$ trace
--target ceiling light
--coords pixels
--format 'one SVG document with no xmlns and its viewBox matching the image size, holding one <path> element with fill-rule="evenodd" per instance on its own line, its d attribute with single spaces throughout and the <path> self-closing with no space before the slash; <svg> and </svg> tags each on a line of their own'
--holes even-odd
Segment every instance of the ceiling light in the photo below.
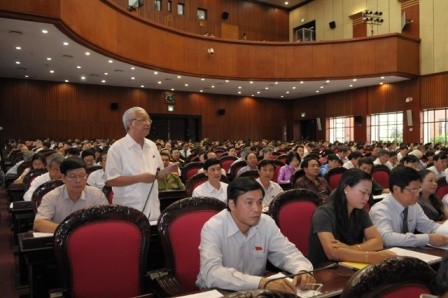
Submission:
<svg viewBox="0 0 448 298">
<path fill-rule="evenodd" d="M 66 79 L 65 82 L 68 83 L 70 81 Z"/>
<path fill-rule="evenodd" d="M 241 91 L 238 91 L 238 94 L 241 94 Z"/>
<path fill-rule="evenodd" d="M 330 80 L 326 80 L 326 83 L 330 83 Z"/>
<path fill-rule="evenodd" d="M 107 76 L 109 74 L 106 72 L 103 74 Z"/>
<path fill-rule="evenodd" d="M 319 93 L 319 90 L 316 90 L 316 93 Z"/>
<path fill-rule="evenodd" d="M 238 89 L 241 89 L 243 87 L 239 86 L 238 85 Z"/>
<path fill-rule="evenodd" d="M 379 85 L 383 85 L 384 83 L 382 80 L 379 84 Z"/>
<path fill-rule="evenodd" d="M 295 90 L 296 88 L 296 86 L 293 86 L 292 89 Z"/>
<path fill-rule="evenodd" d="M 108 63 L 113 63 L 113 60 L 110 59 L 109 61 L 108 59 Z"/>
<path fill-rule="evenodd" d="M 85 80 L 87 78 L 85 76 L 81 76 L 81 80 Z"/>
<path fill-rule="evenodd" d="M 265 87 L 265 90 L 268 90 L 269 88 L 270 87 Z"/>
<path fill-rule="evenodd" d="M 276 85 L 279 83 L 277 82 L 273 83 Z"/>
<path fill-rule="evenodd" d="M 48 32 L 48 30 L 44 29 L 43 29 L 40 31 L 44 34 L 47 34 Z"/>
<path fill-rule="evenodd" d="M 251 81 L 248 83 L 252 84 L 255 82 Z"/>
<path fill-rule="evenodd" d="M 284 96 L 282 95 L 279 97 L 284 98 Z"/>
<path fill-rule="evenodd" d="M 184 86 L 187 87 L 190 85 L 187 83 L 186 82 Z"/>
<path fill-rule="evenodd" d="M 20 46 L 16 46 L 16 50 L 21 50 L 21 47 Z"/>
<path fill-rule="evenodd" d="M 386 78 L 383 76 L 379 79 L 384 80 Z"/>
<path fill-rule="evenodd" d="M 284 3 L 285 5 L 289 5 L 289 2 L 285 1 Z"/>
<path fill-rule="evenodd" d="M 50 70 L 50 73 L 54 73 L 55 71 L 54 70 Z"/>
<path fill-rule="evenodd" d="M 175 89 L 173 88 L 169 89 L 172 91 L 175 91 Z"/>
<path fill-rule="evenodd" d="M 135 67 L 131 67 L 131 70 L 135 70 Z"/>
<path fill-rule="evenodd" d="M 135 80 L 135 77 L 131 77 L 131 80 Z"/>
<path fill-rule="evenodd" d="M 202 89 L 198 92 L 203 93 L 203 90 Z"/>
<path fill-rule="evenodd" d="M 352 83 L 351 85 L 350 83 L 349 87 L 353 87 Z"/>
<path fill-rule="evenodd" d="M 86 57 L 87 56 L 90 56 L 90 52 L 86 51 L 88 52 L 85 52 Z"/>
<path fill-rule="evenodd" d="M 320 89 L 323 89 L 324 87 L 325 86 L 320 86 Z"/>
<path fill-rule="evenodd" d="M 47 61 L 51 61 L 53 59 L 51 57 L 47 57 L 46 59 Z"/>
<path fill-rule="evenodd" d="M 229 83 L 229 80 L 225 80 L 226 83 Z"/>
<path fill-rule="evenodd" d="M 300 84 L 303 84 L 304 82 L 305 81 L 300 81 Z"/>
<path fill-rule="evenodd" d="M 357 81 L 356 77 L 354 80 L 353 78 L 353 82 L 356 82 Z"/>
<path fill-rule="evenodd" d="M 25 74 L 25 78 L 28 78 L 30 76 L 26 75 Z"/>
<path fill-rule="evenodd" d="M 106 80 L 103 79 L 101 82 L 104 83 L 106 83 Z"/>
<path fill-rule="evenodd" d="M 291 92 L 287 91 L 286 90 L 286 94 L 289 94 Z"/>
<path fill-rule="evenodd" d="M 155 70 L 153 74 L 155 75 L 158 75 L 158 72 L 156 71 Z"/>
<path fill-rule="evenodd" d="M 257 91 L 257 94 L 260 94 L 260 91 Z"/>
<path fill-rule="evenodd" d="M 156 82 L 160 85 L 161 83 L 162 85 L 162 81 L 161 81 Z"/>
<path fill-rule="evenodd" d="M 203 78 L 201 78 L 201 81 L 205 81 L 205 79 Z"/>
<path fill-rule="evenodd" d="M 64 47 L 65 46 L 68 46 L 70 44 L 67 42 L 63 42 Z"/>
<path fill-rule="evenodd" d="M 146 87 L 144 85 L 140 85 L 141 89 L 142 88 Z"/>
<path fill-rule="evenodd" d="M 22 63 L 19 61 L 14 62 L 19 65 Z"/>
<path fill-rule="evenodd" d="M 80 69 L 83 68 L 79 65 L 78 64 L 77 69 Z"/>
<path fill-rule="evenodd" d="M 179 75 L 176 77 L 179 79 L 181 79 L 181 76 Z M 156 73 L 155 72 L 155 74 L 156 74 Z"/>
</svg>

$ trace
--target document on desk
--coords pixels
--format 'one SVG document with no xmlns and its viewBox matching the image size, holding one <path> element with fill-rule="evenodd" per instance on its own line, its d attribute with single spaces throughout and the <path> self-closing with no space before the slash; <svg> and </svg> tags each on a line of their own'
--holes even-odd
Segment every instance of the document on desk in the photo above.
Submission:
<svg viewBox="0 0 448 298">
<path fill-rule="evenodd" d="M 217 290 L 211 290 L 209 291 L 201 292 L 199 293 L 182 296 L 180 296 L 178 297 L 185 298 L 185 297 L 192 298 L 220 298 L 224 295 Z"/>
<path fill-rule="evenodd" d="M 54 236 L 54 233 L 49 233 L 37 232 L 33 232 L 33 236 L 34 238 L 45 237 L 50 237 Z"/>
<path fill-rule="evenodd" d="M 441 234 L 448 236 L 448 220 L 447 220 L 436 229 L 436 233 Z"/>
<path fill-rule="evenodd" d="M 320 292 L 320 290 L 323 285 L 321 284 L 313 284 L 318 287 L 316 289 L 306 290 L 297 289 L 296 295 L 299 297 L 304 298 L 313 297 L 322 294 L 322 292 Z M 272 279 L 284 277 L 286 278 L 286 276 L 282 273 L 277 273 L 277 274 L 267 277 L 268 279 Z M 294 280 L 291 278 L 287 278 L 288 281 L 292 282 Z"/>
<path fill-rule="evenodd" d="M 424 261 L 429 264 L 431 264 L 436 263 L 441 261 L 441 257 L 419 252 L 417 252 L 410 250 L 397 247 L 392 247 L 394 248 L 387 249 L 395 253 L 399 256 L 403 256 L 414 257 Z"/>
</svg>

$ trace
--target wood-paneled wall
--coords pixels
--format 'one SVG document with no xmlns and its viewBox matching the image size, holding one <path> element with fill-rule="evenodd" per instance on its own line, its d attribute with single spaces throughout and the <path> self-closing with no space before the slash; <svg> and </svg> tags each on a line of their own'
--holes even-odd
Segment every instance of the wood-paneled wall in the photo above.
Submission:
<svg viewBox="0 0 448 298">
<path fill-rule="evenodd" d="M 155 6 L 149 1 L 132 13 L 145 19 L 165 25 L 179 30 L 202 35 L 206 33 L 213 34 L 217 37 L 221 37 L 221 24 L 224 23 L 238 26 L 240 40 L 244 32 L 247 36 L 247 40 L 285 41 L 289 40 L 288 32 L 289 20 L 288 11 L 281 9 L 247 1 L 223 0 L 172 0 L 172 12 L 168 12 L 167 7 L 168 0 L 162 0 L 162 7 L 161 11 L 157 11 Z M 197 16 L 197 8 L 207 9 L 207 20 L 199 20 Z M 178 3 L 183 3 L 185 8 L 185 15 L 177 15 L 177 7 Z M 127 8 L 128 4 L 128 0 L 109 0 L 116 3 L 122 7 Z M 228 19 L 221 18 L 224 12 L 228 13 Z"/>
<path fill-rule="evenodd" d="M 167 114 L 167 108 L 163 99 L 164 91 L 87 85 L 24 80 L 0 79 L 0 126 L 4 127 L 0 133 L 4 137 L 25 138 L 44 138 L 48 137 L 57 139 L 78 138 L 119 138 L 125 134 L 121 118 L 124 111 L 133 106 L 140 106 L 144 108 L 150 113 Z M 283 127 L 292 122 L 289 113 L 291 103 L 274 100 L 237 97 L 231 96 L 176 92 L 175 115 L 202 115 L 202 137 L 221 140 L 230 139 L 282 139 L 283 133 Z M 111 110 L 109 105 L 115 101 L 119 106 L 119 110 Z M 217 115 L 218 109 L 226 109 L 225 115 Z"/>
</svg>

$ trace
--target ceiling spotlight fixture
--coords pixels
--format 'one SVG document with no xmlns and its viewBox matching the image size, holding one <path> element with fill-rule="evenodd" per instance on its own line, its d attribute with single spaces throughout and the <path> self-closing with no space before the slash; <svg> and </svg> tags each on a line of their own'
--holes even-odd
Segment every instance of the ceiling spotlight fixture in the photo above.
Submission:
<svg viewBox="0 0 448 298">
<path fill-rule="evenodd" d="M 87 51 L 88 52 L 85 52 L 86 57 L 87 56 L 90 56 L 91 53 Z"/>
<path fill-rule="evenodd" d="M 108 59 L 108 63 L 113 63 L 113 60 L 110 59 L 109 61 Z"/>
<path fill-rule="evenodd" d="M 103 79 L 101 82 L 104 83 L 106 83 L 106 80 Z"/>
<path fill-rule="evenodd" d="M 44 29 L 43 29 L 40 31 L 44 34 L 48 34 L 48 30 Z"/>
<path fill-rule="evenodd" d="M 68 46 L 70 44 L 67 42 L 63 42 L 64 47 L 65 46 Z"/>
<path fill-rule="evenodd" d="M 21 47 L 20 46 L 16 46 L 16 50 L 21 50 Z"/>
</svg>

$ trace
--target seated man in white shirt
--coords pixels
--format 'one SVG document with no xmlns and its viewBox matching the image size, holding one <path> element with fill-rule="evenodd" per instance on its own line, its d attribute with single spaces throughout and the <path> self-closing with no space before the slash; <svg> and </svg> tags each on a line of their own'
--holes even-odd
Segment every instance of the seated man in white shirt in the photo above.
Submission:
<svg viewBox="0 0 448 298">
<path fill-rule="evenodd" d="M 194 189 L 192 195 L 194 197 L 203 196 L 216 198 L 226 203 L 227 197 L 227 184 L 220 181 L 222 173 L 221 172 L 222 168 L 221 168 L 219 160 L 213 158 L 205 161 L 204 166 L 203 164 L 204 174 L 207 176 L 208 180 Z"/>
<path fill-rule="evenodd" d="M 69 215 L 75 211 L 82 209 L 100 205 L 105 205 L 109 203 L 102 191 L 92 186 L 86 186 L 87 180 L 86 164 L 79 158 L 74 157 L 65 159 L 61 164 L 60 168 L 62 175 L 62 180 L 64 184 L 52 190 L 44 196 L 35 216 L 33 227 L 34 231 L 41 232 L 54 233 L 60 223 Z"/>
<path fill-rule="evenodd" d="M 207 151 L 206 153 L 205 151 L 204 158 L 205 158 L 204 162 L 209 159 L 218 159 L 216 153 L 212 151 Z M 221 168 L 221 174 L 225 176 L 226 174 L 226 173 L 225 169 Z M 198 173 L 202 173 L 204 172 L 204 168 L 198 170 Z"/>
<path fill-rule="evenodd" d="M 389 161 L 389 151 L 388 151 L 385 149 L 381 149 L 378 154 L 378 157 L 374 160 L 373 164 L 376 165 L 383 165 L 387 166 L 390 170 L 393 168 L 391 163 Z"/>
<path fill-rule="evenodd" d="M 93 172 L 88 175 L 87 183 L 91 186 L 93 186 L 101 190 L 102 190 L 105 184 L 106 178 L 105 174 L 105 170 L 107 158 L 107 150 L 105 150 L 100 153 L 100 157 L 99 164 L 102 168 L 97 170 Z"/>
<path fill-rule="evenodd" d="M 435 154 L 433 158 L 433 166 L 427 168 L 430 170 L 435 174 L 437 179 L 442 178 L 440 177 L 445 177 L 447 173 L 444 171 L 447 170 L 448 162 L 448 155 L 444 152 L 440 152 L 436 154 Z"/>
<path fill-rule="evenodd" d="M 265 160 L 260 161 L 258 165 L 259 178 L 256 179 L 256 181 L 261 184 L 264 190 L 263 206 L 269 206 L 274 197 L 283 192 L 283 188 L 277 183 L 272 180 L 274 176 L 275 170 L 275 165 L 273 160 L 263 159 Z"/>
<path fill-rule="evenodd" d="M 358 160 L 363 157 L 362 153 L 358 151 L 355 151 L 351 153 L 350 154 L 348 157 L 349 160 L 343 164 L 343 167 L 349 169 L 354 168 L 358 168 Z"/>
<path fill-rule="evenodd" d="M 373 223 L 381 234 L 384 246 L 389 247 L 399 246 L 412 247 L 424 246 L 428 244 L 439 246 L 443 246 L 448 245 L 448 237 L 444 235 L 436 233 L 437 228 L 441 225 L 427 218 L 421 206 L 417 203 L 421 190 L 421 184 L 418 172 L 414 169 L 409 167 L 399 166 L 391 171 L 390 175 L 389 186 L 391 193 L 385 198 L 372 207 L 369 214 Z M 420 233 L 414 234 L 415 230 Z"/>
<path fill-rule="evenodd" d="M 41 175 L 37 177 L 31 182 L 30 186 L 24 195 L 23 199 L 26 201 L 31 201 L 34 191 L 41 185 L 49 181 L 61 179 L 62 175 L 60 169 L 60 165 L 64 160 L 64 156 L 60 153 L 53 153 L 46 160 L 48 172 Z"/>
<path fill-rule="evenodd" d="M 296 293 L 297 286 L 303 289 L 308 288 L 310 283 L 314 282 L 313 276 L 306 273 L 296 276 L 292 283 L 284 279 L 277 280 L 267 283 L 268 279 L 264 277 L 267 260 L 280 269 L 296 274 L 302 271 L 308 271 L 313 269 L 312 263 L 282 234 L 272 218 L 262 213 L 262 203 L 264 195 L 264 191 L 260 184 L 248 177 L 237 177 L 229 184 L 228 193 L 227 208 L 214 216 L 206 222 L 201 232 L 201 242 L 199 247 L 200 255 L 200 270 L 196 283 L 199 288 L 217 288 L 236 291 L 267 288 L 292 293 Z"/>
</svg>

